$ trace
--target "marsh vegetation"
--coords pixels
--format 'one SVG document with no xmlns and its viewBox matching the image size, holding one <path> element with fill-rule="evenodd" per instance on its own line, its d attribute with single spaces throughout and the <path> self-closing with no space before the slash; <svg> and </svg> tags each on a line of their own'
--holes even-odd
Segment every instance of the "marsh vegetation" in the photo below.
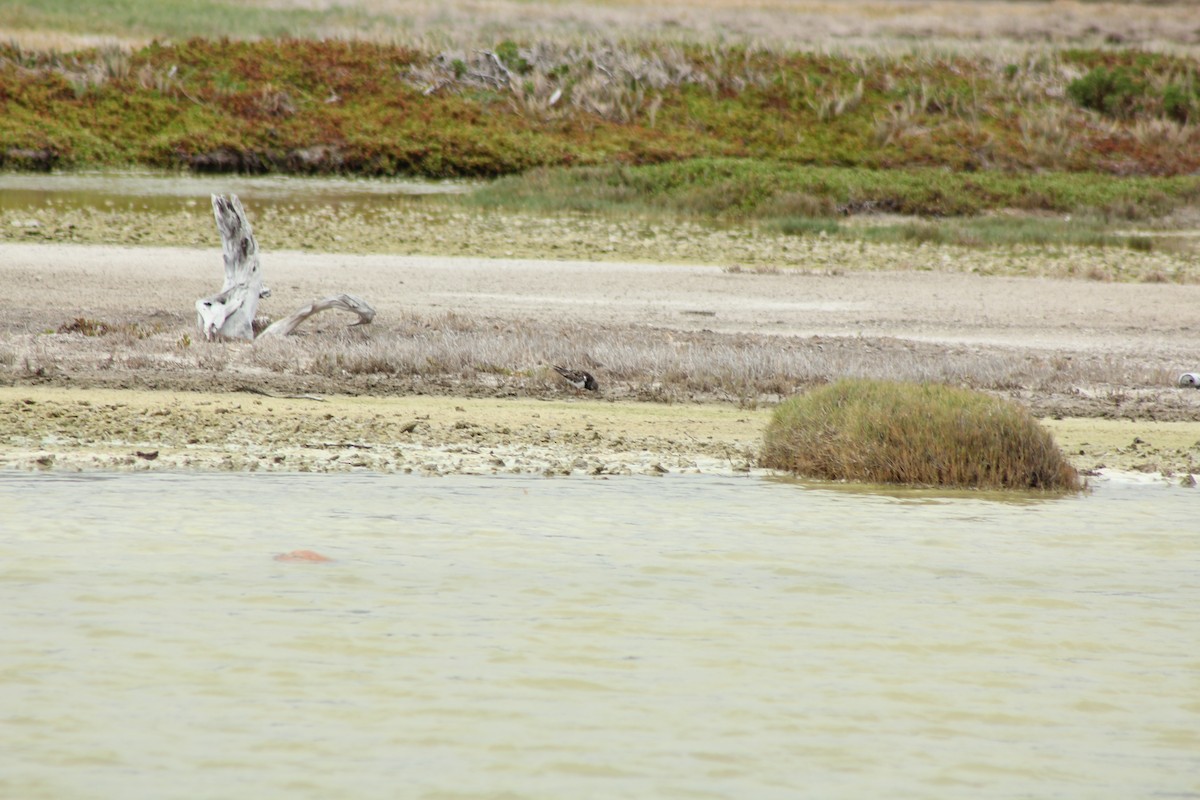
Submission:
<svg viewBox="0 0 1200 800">
<path fill-rule="evenodd" d="M 845 379 L 785 401 L 776 408 L 764 434 L 763 465 L 805 477 L 861 482 L 994 489 L 1029 489 L 1045 491 L 1077 491 L 1081 485 L 1077 472 L 1067 461 L 1049 433 L 1020 405 L 982 393 L 936 383 L 908 383 L 871 379 Z"/>
<path fill-rule="evenodd" d="M 114 44 L 63 52 L 8 43 L 0 48 L 0 167 L 23 170 L 136 166 L 189 171 L 390 176 L 504 178 L 454 202 L 504 213 L 666 218 L 716 226 L 746 226 L 785 236 L 833 235 L 854 239 L 947 243 L 969 247 L 1071 245 L 1194 250 L 1192 241 L 1142 235 L 1190 225 L 1200 200 L 1200 86 L 1195 56 L 1122 49 L 1051 49 L 990 55 L 932 51 L 810 52 L 771 44 L 592 39 L 503 39 L 475 48 L 275 37 L 256 41 L 197 39 L 132 47 Z M 856 224 L 883 214 L 903 216 L 904 222 Z"/>
<path fill-rule="evenodd" d="M 938 53 L 835 55 L 739 44 L 585 41 L 568 45 L 530 39 L 496 41 L 489 49 L 434 51 L 413 46 L 291 38 L 244 41 L 190 39 L 180 43 L 156 42 L 132 51 L 116 45 L 64 53 L 33 50 L 11 43 L 0 48 L 4 114 L 0 143 L 6 165 L 20 168 L 132 164 L 225 171 L 347 172 L 361 175 L 498 176 L 540 167 L 574 167 L 617 162 L 631 166 L 723 157 L 879 170 L 933 167 L 972 172 L 1045 170 L 1133 175 L 1189 175 L 1200 165 L 1195 149 L 1200 99 L 1193 57 L 1126 50 L 1055 50 L 1017 60 Z M 1168 196 L 1184 189 L 1168 184 L 1161 190 Z"/>
</svg>

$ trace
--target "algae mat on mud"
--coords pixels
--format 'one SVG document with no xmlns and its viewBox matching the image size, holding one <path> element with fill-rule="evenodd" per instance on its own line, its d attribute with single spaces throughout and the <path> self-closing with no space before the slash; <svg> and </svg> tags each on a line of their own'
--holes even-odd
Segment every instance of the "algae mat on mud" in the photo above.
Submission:
<svg viewBox="0 0 1200 800">
<path fill-rule="evenodd" d="M 242 393 L 177 392 L 18 386 L 0 388 L 0 469 L 109 470 L 144 469 L 318 471 L 414 471 L 429 474 L 476 473 L 591 474 L 630 473 L 654 475 L 669 471 L 739 472 L 752 467 L 770 412 L 716 404 L 665 404 L 438 397 L 328 397 L 321 400 L 278 398 Z M 1080 470 L 1107 469 L 1173 475 L 1200 471 L 1200 422 L 1155 423 L 1120 420 L 1067 419 L 1043 421 Z"/>
<path fill-rule="evenodd" d="M 26 386 L 0 388 L 0 468 L 330 471 L 370 470 L 452 474 L 662 474 L 680 471 L 728 472 L 748 470 L 766 413 L 713 404 L 604 403 L 591 400 L 470 399 L 457 397 L 389 396 L 272 397 L 249 393 L 162 392 L 135 390 L 83 390 Z"/>
</svg>

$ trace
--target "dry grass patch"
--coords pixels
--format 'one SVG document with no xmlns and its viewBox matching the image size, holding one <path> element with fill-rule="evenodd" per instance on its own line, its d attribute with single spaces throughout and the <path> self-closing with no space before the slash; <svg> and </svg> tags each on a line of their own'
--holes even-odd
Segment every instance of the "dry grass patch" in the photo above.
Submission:
<svg viewBox="0 0 1200 800">
<path fill-rule="evenodd" d="M 659 330 L 647 327 L 615 328 L 491 320 L 451 313 L 430 315 L 409 314 L 393 328 L 374 332 L 344 331 L 331 336 L 256 342 L 252 352 L 255 366 L 274 372 L 346 376 L 421 376 L 427 379 L 481 381 L 523 391 L 560 387 L 563 383 L 546 365 L 557 363 L 590 369 L 601 381 L 605 395 L 671 400 L 708 396 L 749 405 L 777 401 L 809 386 L 842 376 L 863 377 L 884 375 L 899 381 L 957 383 L 993 390 L 1045 385 L 1068 386 L 1087 378 L 1093 364 L 1056 363 L 1016 353 L 982 354 L 969 348 L 922 346 L 896 340 L 855 337 L 800 338 Z M 1104 370 L 1129 385 L 1141 385 L 1125 364 L 1105 364 Z"/>
<path fill-rule="evenodd" d="M 163 330 L 161 325 L 150 326 L 133 322 L 110 323 L 105 321 L 82 317 L 77 317 L 59 326 L 55 332 L 59 334 L 78 334 L 89 337 L 122 336 L 131 339 L 144 339 Z"/>
<path fill-rule="evenodd" d="M 777 408 L 766 431 L 762 463 L 769 468 L 787 470 L 806 477 L 879 483 L 998 489 L 1030 489 L 1046 491 L 1077 491 L 1082 487 L 1077 472 L 1069 465 L 1049 434 L 1020 406 L 982 393 L 936 384 L 919 384 L 860 379 L 844 380 L 786 401 Z"/>
<path fill-rule="evenodd" d="M 499 38 L 536 34 L 564 42 L 601 33 L 622 38 L 668 37 L 680 41 L 763 42 L 776 45 L 816 47 L 837 52 L 871 50 L 904 51 L 919 46 L 966 51 L 1018 53 L 1044 46 L 1047 41 L 1086 44 L 1194 47 L 1194 7 L 1188 2 L 1110 2 L 1087 14 L 1090 4 L 985 0 L 941 0 L 935 3 L 912 0 L 780 3 L 776 0 L 672 0 L 654 5 L 617 0 L 583 4 L 548 0 L 490 0 L 486 2 L 433 2 L 429 0 L 319 0 L 292 1 L 257 0 L 236 4 L 214 0 L 193 0 L 185 4 L 146 0 L 88 4 L 85 15 L 74 0 L 10 0 L 7 34 L 31 46 L 64 48 L 106 41 L 109 36 L 132 42 L 195 36 L 259 37 L 284 35 L 416 42 L 459 47 L 481 47 Z"/>
</svg>

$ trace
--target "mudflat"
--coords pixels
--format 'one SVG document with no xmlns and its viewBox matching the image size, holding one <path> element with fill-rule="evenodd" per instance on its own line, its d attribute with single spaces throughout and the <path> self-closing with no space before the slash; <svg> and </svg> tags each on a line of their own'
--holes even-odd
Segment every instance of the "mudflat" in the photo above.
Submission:
<svg viewBox="0 0 1200 800">
<path fill-rule="evenodd" d="M 750 470 L 770 408 L 781 396 L 844 373 L 954 380 L 1012 397 L 1045 419 L 1074 463 L 1083 470 L 1131 470 L 1175 476 L 1200 470 L 1200 391 L 1176 386 L 1178 373 L 1196 369 L 1194 309 L 1200 306 L 1200 286 L 987 276 L 954 272 L 818 270 L 802 259 L 773 271 L 732 271 L 720 265 L 281 252 L 263 256 L 271 293 L 260 310 L 277 318 L 318 297 L 346 290 L 367 299 L 379 313 L 371 328 L 345 331 L 348 319 L 331 312 L 315 318 L 285 343 L 198 341 L 191 310 L 196 299 L 219 289 L 220 261 L 216 249 L 46 244 L 0 244 L 0 279 L 7 290 L 0 339 L 0 465 L 37 468 L 366 469 L 448 472 L 645 473 Z M 597 395 L 578 392 L 548 368 L 561 359 L 594 371 L 603 387 Z M 735 360 L 740 371 L 702 376 L 704 354 Z M 738 390 L 728 383 L 775 370 Z"/>
</svg>

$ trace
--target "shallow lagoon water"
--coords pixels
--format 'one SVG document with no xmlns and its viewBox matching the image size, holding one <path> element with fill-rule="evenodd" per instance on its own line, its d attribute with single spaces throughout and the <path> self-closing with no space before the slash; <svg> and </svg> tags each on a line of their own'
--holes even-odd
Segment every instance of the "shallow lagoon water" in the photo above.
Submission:
<svg viewBox="0 0 1200 800">
<path fill-rule="evenodd" d="M 169 211 L 200 206 L 206 209 L 208 195 L 216 193 L 233 193 L 257 209 L 278 205 L 300 207 L 320 205 L 349 205 L 371 207 L 411 201 L 427 195 L 456 194 L 470 191 L 474 184 L 466 181 L 429 181 L 402 179 L 375 179 L 307 176 L 202 174 L 146 170 L 112 171 L 114 170 L 42 173 L 0 172 L 0 210 L 19 210 L 53 203 L 67 207 L 114 207 L 141 210 Z"/>
<path fill-rule="evenodd" d="M 1175 487 L 1102 482 L 1088 496 L 1003 503 L 988 498 L 849 493 L 748 477 L 676 476 L 608 480 L 376 475 L 7 474 L 0 482 L 0 796 L 29 798 L 312 797 L 1200 797 L 1200 536 L 1195 527 L 1196 492 Z M 299 549 L 317 550 L 329 563 L 280 562 L 273 556 Z"/>
</svg>

